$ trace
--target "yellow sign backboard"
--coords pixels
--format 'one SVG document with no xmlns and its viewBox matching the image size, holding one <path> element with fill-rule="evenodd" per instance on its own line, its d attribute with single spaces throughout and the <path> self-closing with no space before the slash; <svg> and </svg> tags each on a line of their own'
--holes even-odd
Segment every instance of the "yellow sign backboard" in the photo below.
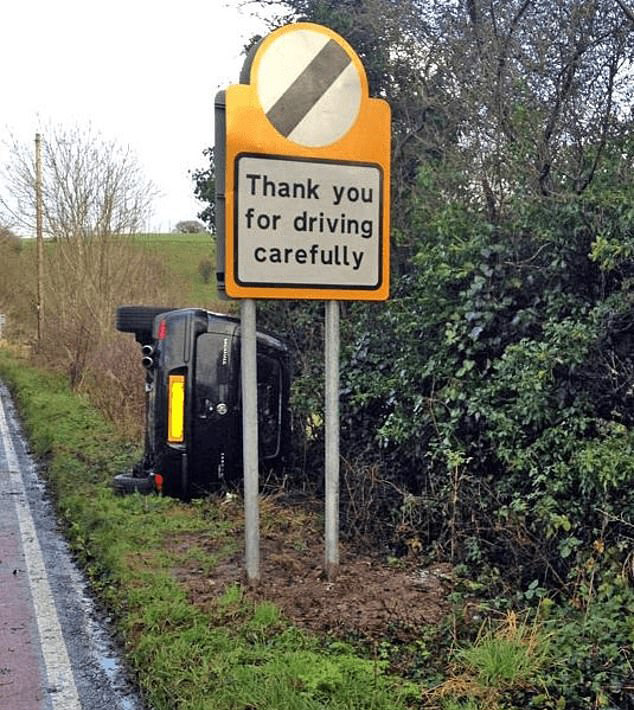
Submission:
<svg viewBox="0 0 634 710">
<path fill-rule="evenodd" d="M 226 90 L 226 211 L 225 274 L 227 295 L 237 298 L 385 300 L 389 293 L 390 106 L 383 100 L 369 98 L 366 74 L 359 58 L 347 42 L 330 29 L 309 22 L 282 27 L 265 38 L 258 47 L 250 67 L 250 83 L 231 86 Z"/>
</svg>

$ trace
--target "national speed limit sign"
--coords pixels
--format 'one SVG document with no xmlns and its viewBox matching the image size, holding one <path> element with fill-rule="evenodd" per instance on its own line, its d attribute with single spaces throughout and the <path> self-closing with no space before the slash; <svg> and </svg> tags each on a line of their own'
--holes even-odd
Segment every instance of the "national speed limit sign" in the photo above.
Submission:
<svg viewBox="0 0 634 710">
<path fill-rule="evenodd" d="M 244 67 L 241 84 L 226 89 L 225 238 L 225 286 L 227 295 L 238 298 L 385 300 L 389 293 L 390 107 L 384 100 L 369 98 L 366 73 L 358 56 L 345 40 L 329 28 L 309 23 L 301 23 L 280 28 L 261 41 Z"/>
<path fill-rule="evenodd" d="M 342 45 L 327 35 L 312 29 L 303 29 L 282 34 L 271 43 L 258 65 L 256 81 L 259 101 L 268 119 L 283 136 L 300 145 L 314 147 L 326 146 L 338 140 L 350 129 L 357 119 L 361 103 L 361 78 L 351 56 Z"/>
</svg>

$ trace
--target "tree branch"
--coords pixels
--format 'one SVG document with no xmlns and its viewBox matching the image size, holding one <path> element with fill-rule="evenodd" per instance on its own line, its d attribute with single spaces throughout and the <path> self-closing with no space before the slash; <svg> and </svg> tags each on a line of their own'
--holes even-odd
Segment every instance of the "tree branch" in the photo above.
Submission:
<svg viewBox="0 0 634 710">
<path fill-rule="evenodd" d="M 627 6 L 623 0 L 616 0 L 619 6 L 625 15 L 629 20 L 634 25 L 634 11 Z"/>
</svg>

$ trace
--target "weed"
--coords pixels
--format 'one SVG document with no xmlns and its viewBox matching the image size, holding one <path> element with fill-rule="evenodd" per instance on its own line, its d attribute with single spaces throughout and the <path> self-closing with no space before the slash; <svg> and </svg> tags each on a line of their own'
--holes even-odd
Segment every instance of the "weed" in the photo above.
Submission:
<svg viewBox="0 0 634 710">
<path fill-rule="evenodd" d="M 460 701 L 453 699 L 449 699 L 442 702 L 442 710 L 485 710 L 481 704 L 474 700 L 469 699 L 465 701 Z"/>
<path fill-rule="evenodd" d="M 227 587 L 217 603 L 218 608 L 225 618 L 230 615 L 235 617 L 241 610 L 243 605 L 244 595 L 242 587 L 238 584 L 232 584 Z"/>
<path fill-rule="evenodd" d="M 266 601 L 260 603 L 255 606 L 251 620 L 245 625 L 245 632 L 254 640 L 260 642 L 265 642 L 265 640 L 284 626 L 279 609 L 272 603 Z"/>
<path fill-rule="evenodd" d="M 495 630 L 487 629 L 481 634 L 472 647 L 461 650 L 457 655 L 458 661 L 464 665 L 468 672 L 473 673 L 479 684 L 499 689 L 526 684 L 541 667 L 548 653 L 548 642 L 535 623 L 529 626 L 525 622 L 518 625 L 516 613 L 508 612 L 503 625 Z"/>
<path fill-rule="evenodd" d="M 489 622 L 483 625 L 474 643 L 455 652 L 454 672 L 447 680 L 428 694 L 430 701 L 441 698 L 444 708 L 479 708 L 478 702 L 490 710 L 501 707 L 501 699 L 505 693 L 526 688 L 539 681 L 538 674 L 549 658 L 549 639 L 537 618 L 530 624 L 527 619 L 519 621 L 516 613 L 509 611 L 502 622 L 493 627 Z"/>
</svg>

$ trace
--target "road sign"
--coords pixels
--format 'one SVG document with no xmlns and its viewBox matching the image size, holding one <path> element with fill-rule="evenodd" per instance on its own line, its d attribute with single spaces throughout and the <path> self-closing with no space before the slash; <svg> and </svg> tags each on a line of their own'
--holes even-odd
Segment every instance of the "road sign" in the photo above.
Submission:
<svg viewBox="0 0 634 710">
<path fill-rule="evenodd" d="M 343 136 L 352 126 L 357 118 L 361 103 L 361 79 L 351 57 L 340 43 L 325 33 L 311 29 L 297 29 L 282 34 L 272 43 L 259 62 L 256 83 L 259 101 L 268 119 L 279 132 L 293 142 L 306 146 L 323 146 L 331 144 Z"/>
<path fill-rule="evenodd" d="M 309 23 L 285 26 L 265 38 L 246 60 L 240 83 L 216 95 L 216 152 L 217 280 L 220 292 L 242 300 L 242 385 L 245 479 L 245 557 L 248 582 L 255 585 L 259 579 L 259 540 L 257 451 L 259 434 L 248 412 L 257 410 L 255 305 L 255 298 L 326 299 L 326 360 L 325 563 L 329 581 L 335 578 L 338 566 L 339 434 L 339 300 L 385 300 L 389 293 L 390 108 L 384 100 L 369 98 L 367 79 L 361 61 L 347 42 L 330 29 Z"/>
<path fill-rule="evenodd" d="M 233 85 L 226 90 L 226 141 L 224 194 L 226 198 L 225 277 L 227 295 L 238 298 L 385 300 L 389 292 L 389 222 L 390 110 L 386 101 L 369 98 L 367 80 L 359 58 L 345 40 L 328 28 L 306 22 L 281 28 L 263 40 L 250 63 L 249 84 Z"/>
<path fill-rule="evenodd" d="M 308 161 L 272 156 L 241 154 L 235 162 L 235 277 L 238 285 L 326 289 L 331 288 L 369 289 L 380 287 L 382 247 L 382 173 L 378 166 L 354 163 L 345 164 L 329 161 Z"/>
</svg>

